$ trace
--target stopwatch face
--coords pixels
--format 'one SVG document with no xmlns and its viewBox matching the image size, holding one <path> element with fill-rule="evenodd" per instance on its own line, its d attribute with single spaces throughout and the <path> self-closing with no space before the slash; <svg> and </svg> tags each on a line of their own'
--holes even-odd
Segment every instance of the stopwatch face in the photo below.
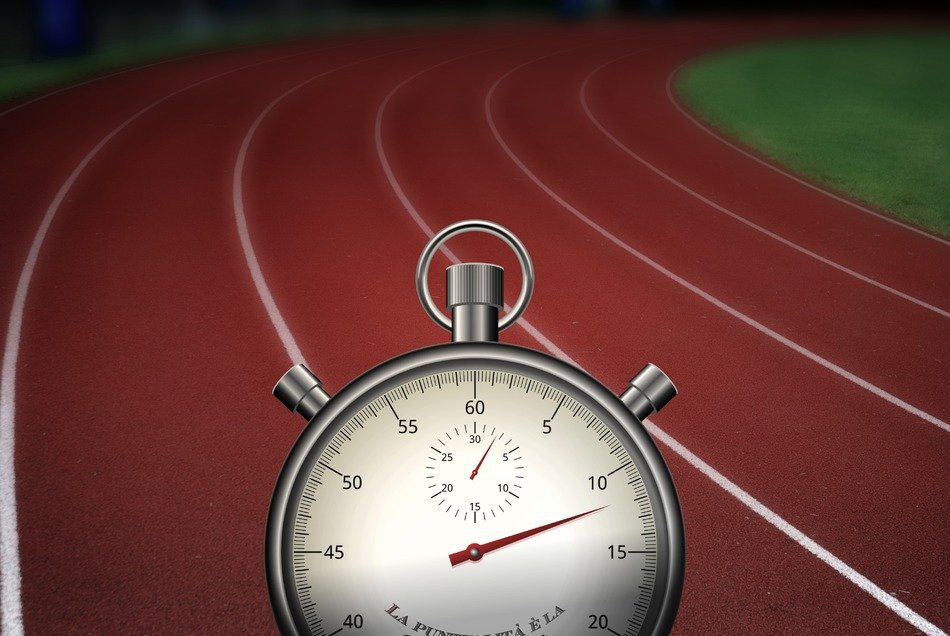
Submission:
<svg viewBox="0 0 950 636">
<path fill-rule="evenodd" d="M 367 375 L 337 397 L 300 438 L 280 480 L 272 509 L 268 554 L 272 597 L 283 630 L 321 635 L 342 634 L 537 634 L 575 636 L 588 633 L 639 634 L 670 627 L 678 600 L 683 560 L 681 526 L 668 472 L 640 426 L 604 388 L 583 374 L 546 356 L 502 345 L 454 345 L 414 353 Z"/>
</svg>

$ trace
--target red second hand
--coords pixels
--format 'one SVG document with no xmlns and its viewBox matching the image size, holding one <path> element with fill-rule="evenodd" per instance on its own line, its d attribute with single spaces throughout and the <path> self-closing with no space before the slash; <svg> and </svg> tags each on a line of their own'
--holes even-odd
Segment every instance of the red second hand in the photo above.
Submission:
<svg viewBox="0 0 950 636">
<path fill-rule="evenodd" d="M 493 439 L 475 468 L 471 473 L 470 480 L 474 480 L 477 475 L 482 464 L 487 456 L 493 445 L 495 438 Z"/>
<path fill-rule="evenodd" d="M 553 522 L 481 545 L 477 544 L 471 544 L 465 549 L 449 555 L 451 565 L 455 566 L 468 561 L 478 562 L 485 554 L 541 533 L 545 531 L 603 510 L 609 506 L 605 506 Z"/>
</svg>

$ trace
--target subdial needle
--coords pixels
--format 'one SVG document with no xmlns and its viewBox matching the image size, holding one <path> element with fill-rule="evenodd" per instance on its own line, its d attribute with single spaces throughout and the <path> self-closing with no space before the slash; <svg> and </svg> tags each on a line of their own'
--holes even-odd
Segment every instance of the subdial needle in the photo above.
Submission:
<svg viewBox="0 0 950 636">
<path fill-rule="evenodd" d="M 479 470 L 492 447 L 496 438 L 493 438 L 487 449 L 474 469 L 471 473 L 470 480 L 474 480 L 474 479 L 478 474 Z"/>
<path fill-rule="evenodd" d="M 455 566 L 468 561 L 477 562 L 486 554 L 554 528 L 600 511 L 608 506 L 605 506 L 566 518 L 483 544 L 473 543 L 463 550 L 449 555 L 451 565 Z"/>
</svg>

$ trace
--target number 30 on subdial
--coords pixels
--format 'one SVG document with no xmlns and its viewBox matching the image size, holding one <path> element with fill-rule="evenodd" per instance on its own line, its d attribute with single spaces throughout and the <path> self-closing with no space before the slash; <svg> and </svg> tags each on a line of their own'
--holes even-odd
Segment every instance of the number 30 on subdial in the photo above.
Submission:
<svg viewBox="0 0 950 636">
<path fill-rule="evenodd" d="M 474 423 L 451 429 L 442 435 L 430 446 L 426 470 L 427 494 L 438 508 L 460 520 L 476 523 L 494 518 L 516 504 L 520 498 L 525 478 L 525 467 L 520 447 L 513 438 L 496 428 Z"/>
</svg>

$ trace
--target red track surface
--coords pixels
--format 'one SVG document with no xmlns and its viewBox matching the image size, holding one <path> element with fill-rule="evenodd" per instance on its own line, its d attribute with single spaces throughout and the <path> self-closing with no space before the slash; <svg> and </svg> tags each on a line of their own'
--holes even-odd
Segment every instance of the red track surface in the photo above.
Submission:
<svg viewBox="0 0 950 636">
<path fill-rule="evenodd" d="M 593 125 L 580 104 L 580 85 L 595 67 L 636 50 L 593 76 L 587 89 L 591 112 L 614 136 L 659 170 L 718 204 L 819 255 L 943 310 L 950 308 L 949 246 L 848 206 L 772 171 L 704 132 L 675 108 L 666 95 L 667 76 L 685 60 L 710 49 L 754 38 L 802 33 L 829 26 L 802 21 L 608 24 L 574 29 L 550 25 L 266 47 L 179 61 L 77 87 L 0 117 L 0 188 L 4 202 L 0 242 L 0 315 L 8 317 L 31 243 L 54 196 L 87 153 L 122 122 L 156 100 L 206 78 L 240 68 L 177 94 L 136 118 L 106 143 L 71 183 L 42 246 L 25 305 L 16 369 L 16 468 L 23 621 L 27 632 L 260 632 L 274 629 L 262 576 L 262 532 L 273 479 L 299 428 L 267 392 L 290 362 L 249 276 L 232 207 L 232 177 L 240 147 L 252 124 L 275 98 L 315 75 L 343 66 L 292 91 L 266 115 L 250 142 L 241 182 L 249 233 L 267 283 L 297 345 L 332 391 L 385 358 L 446 338 L 420 311 L 412 286 L 414 262 L 426 238 L 383 172 L 373 131 L 383 99 L 404 80 L 380 117 L 380 142 L 406 202 L 433 228 L 480 215 L 506 224 L 529 245 L 540 279 L 527 319 L 565 353 L 616 390 L 647 360 L 663 366 L 682 393 L 655 423 L 716 470 L 861 574 L 940 628 L 950 627 L 947 593 L 950 485 L 948 433 L 763 334 L 650 267 L 580 221 L 527 176 L 502 148 L 486 121 L 485 94 L 509 70 L 492 95 L 491 112 L 499 136 L 540 182 L 613 236 L 736 310 L 940 421 L 950 420 L 948 319 L 828 266 L 720 213 L 625 154 Z M 687 520 L 688 578 L 677 627 L 682 633 L 914 633 L 909 623 L 787 537 L 669 448 L 661 445 L 675 476 Z M 463 237 L 451 245 L 458 256 L 494 257 L 512 271 L 516 263 L 485 239 Z M 538 341 L 516 327 L 504 339 L 538 349 Z"/>
</svg>

